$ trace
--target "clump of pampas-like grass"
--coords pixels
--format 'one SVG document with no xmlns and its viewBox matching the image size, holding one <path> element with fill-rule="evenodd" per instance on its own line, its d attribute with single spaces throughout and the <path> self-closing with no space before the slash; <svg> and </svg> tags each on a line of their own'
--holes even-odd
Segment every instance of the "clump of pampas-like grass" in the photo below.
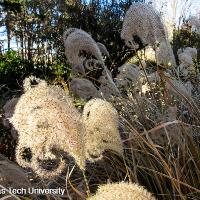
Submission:
<svg viewBox="0 0 200 200">
<path fill-rule="evenodd" d="M 65 162 L 63 161 L 62 156 L 57 156 L 53 153 L 53 149 L 63 150 L 73 157 L 80 168 L 84 170 L 84 159 L 82 133 L 83 135 L 83 128 L 80 122 L 80 115 L 74 106 L 70 97 L 60 88 L 56 86 L 50 86 L 44 81 L 40 81 L 37 85 L 27 88 L 24 94 L 20 98 L 17 103 L 12 117 L 9 120 L 17 131 L 19 136 L 16 151 L 16 159 L 19 164 L 24 167 L 31 167 L 40 176 L 46 178 L 52 177 L 60 174 L 65 166 Z M 58 166 L 56 170 L 47 170 L 41 167 L 41 162 L 45 160 L 58 161 Z M 31 155 L 31 159 L 24 158 L 25 151 L 30 151 Z M 26 79 L 25 83 L 29 81 Z"/>
<path fill-rule="evenodd" d="M 118 114 L 115 108 L 108 102 L 101 99 L 93 99 L 88 102 L 84 107 L 82 118 L 83 118 L 83 124 L 84 122 L 86 132 L 85 133 L 85 146 L 86 158 L 89 160 L 93 161 L 100 160 L 102 157 L 102 153 L 106 150 L 112 150 L 120 155 L 124 154 L 123 153 L 123 149 L 118 129 Z"/>
<path fill-rule="evenodd" d="M 158 61 L 158 64 L 163 66 L 168 69 L 171 65 L 176 66 L 174 55 L 171 47 L 168 41 L 167 35 L 160 15 L 152 6 L 148 4 L 138 3 L 133 3 L 130 7 L 126 13 L 123 23 L 121 34 L 121 38 L 126 41 L 126 45 L 135 50 L 140 49 L 138 48 L 143 48 L 148 45 L 154 48 L 156 52 L 156 57 Z"/>
<path fill-rule="evenodd" d="M 129 183 L 122 182 L 118 183 L 115 183 L 103 185 L 100 185 L 96 194 L 93 196 L 87 199 L 88 200 L 156 200 L 154 196 L 143 187 L 137 184 L 135 184 Z"/>
</svg>

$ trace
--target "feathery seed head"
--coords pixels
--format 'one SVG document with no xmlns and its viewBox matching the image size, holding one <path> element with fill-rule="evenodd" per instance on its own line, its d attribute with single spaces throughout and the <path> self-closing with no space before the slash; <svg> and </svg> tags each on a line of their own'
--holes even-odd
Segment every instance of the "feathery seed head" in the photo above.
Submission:
<svg viewBox="0 0 200 200">
<path fill-rule="evenodd" d="M 164 66 L 166 68 L 170 68 L 168 67 L 174 66 L 175 68 L 176 64 L 176 63 L 173 51 L 169 42 L 165 41 L 162 41 L 159 46 L 157 50 L 156 51 L 157 63 L 160 65 Z"/>
<path fill-rule="evenodd" d="M 197 57 L 197 50 L 196 48 L 186 47 L 186 48 L 182 50 L 183 49 L 179 49 L 177 53 L 178 53 L 178 57 L 180 62 L 180 65 L 178 67 L 179 74 L 184 77 L 186 77 L 190 74 L 196 74 L 196 72 L 194 64 L 193 59 L 196 59 Z"/>
<path fill-rule="evenodd" d="M 103 56 L 104 55 L 106 56 L 109 57 L 109 53 L 105 45 L 99 42 L 97 42 L 97 44 Z"/>
<path fill-rule="evenodd" d="M 97 89 L 96 88 L 92 82 L 86 79 L 82 78 L 74 78 L 70 83 L 70 89 L 74 95 L 80 98 L 86 99 L 90 99 L 92 97 L 96 97 L 98 93 Z"/>
<path fill-rule="evenodd" d="M 47 83 L 45 81 L 35 77 L 35 76 L 32 75 L 24 79 L 23 83 L 23 87 L 24 91 L 27 91 L 33 87 L 35 87 L 33 86 L 39 83 L 40 83 L 40 86 L 42 84 L 46 85 Z"/>
<path fill-rule="evenodd" d="M 190 47 L 186 47 L 184 51 L 185 52 L 186 52 L 191 55 L 191 56 L 194 60 L 197 56 L 197 49 L 195 48 Z"/>
<path fill-rule="evenodd" d="M 72 75 L 76 75 L 75 76 L 80 74 L 81 75 L 85 75 L 85 69 L 83 64 L 84 60 L 84 58 L 80 58 L 79 61 L 78 59 L 76 63 L 75 61 L 72 65 L 72 67 L 71 71 Z"/>
<path fill-rule="evenodd" d="M 102 153 L 106 150 L 112 150 L 116 152 L 121 155 L 123 154 L 123 150 L 121 141 L 118 129 L 118 114 L 114 107 L 108 102 L 101 99 L 93 99 L 88 102 L 84 107 L 83 113 L 82 115 L 82 119 L 85 126 L 85 148 L 86 158 L 89 160 L 94 161 L 98 160 L 102 158 Z"/>
<path fill-rule="evenodd" d="M 101 96 L 106 99 L 109 99 L 113 97 L 114 95 L 115 97 L 119 95 L 117 91 L 116 90 L 115 86 L 112 84 L 108 78 L 107 73 L 106 75 L 105 69 L 102 73 L 102 76 L 98 79 L 100 80 L 98 80 L 100 84 L 101 84 L 99 88 L 99 92 L 100 96 Z M 108 69 L 108 73 L 111 78 L 112 76 L 112 75 L 110 71 Z"/>
<path fill-rule="evenodd" d="M 81 29 L 76 28 L 69 28 L 64 32 L 63 36 L 63 40 L 65 44 L 65 41 L 70 34 Z"/>
<path fill-rule="evenodd" d="M 132 83 L 134 83 L 134 84 L 138 81 L 141 74 L 141 72 L 138 66 L 130 64 L 125 64 L 120 67 L 117 69 L 121 72 L 117 75 L 116 79 L 116 83 L 118 86 L 122 86 L 126 87 Z"/>
<path fill-rule="evenodd" d="M 100 185 L 98 190 L 97 193 L 93 196 L 88 198 L 87 200 L 156 200 L 155 197 L 154 198 L 150 192 L 149 192 L 143 187 L 137 184 L 128 183 L 122 182 L 118 183 L 113 183 L 104 185 Z"/>
<path fill-rule="evenodd" d="M 191 55 L 186 52 L 181 52 L 183 53 L 178 54 L 179 61 L 184 64 L 188 66 L 189 66 L 193 65 L 193 61 Z"/>
<path fill-rule="evenodd" d="M 159 14 L 152 6 L 148 4 L 135 3 L 130 6 L 130 7 L 126 13 L 123 23 L 122 31 L 121 34 L 121 38 L 125 40 L 127 45 L 128 46 L 132 48 L 137 49 L 139 48 L 139 43 L 142 42 L 143 45 L 148 45 L 148 44 L 154 47 L 154 45 L 166 39 L 166 36 L 164 26 L 162 22 Z M 140 41 L 136 41 L 136 37 Z"/>
<path fill-rule="evenodd" d="M 68 95 L 60 87 L 54 86 L 49 86 L 42 81 L 37 85 L 28 90 L 22 95 L 17 104 L 15 108 L 15 111 L 10 121 L 18 132 L 19 138 L 18 146 L 17 150 L 21 151 L 23 147 L 30 148 L 33 156 L 32 163 L 29 164 L 32 166 L 40 166 L 33 162 L 37 162 L 38 158 L 44 159 L 42 158 L 54 159 L 54 154 L 50 151 L 54 148 L 65 151 L 75 159 L 80 168 L 84 168 L 84 160 L 83 149 L 79 147 L 83 147 L 83 139 L 82 135 L 83 129 L 82 125 L 80 121 L 80 115 L 73 105 L 72 101 Z M 23 159 L 21 155 L 23 152 L 17 152 L 16 154 L 18 163 L 24 163 L 19 159 Z M 57 175 L 57 170 L 54 175 Z M 46 173 L 48 177 L 48 170 Z M 37 171 L 42 171 L 38 169 Z"/>
<path fill-rule="evenodd" d="M 89 34 L 84 31 L 79 29 L 78 31 L 77 29 L 74 31 L 70 32 L 70 33 L 64 41 L 65 50 L 65 54 L 68 59 L 70 63 L 77 63 L 77 60 L 82 59 L 84 58 L 80 55 L 83 51 L 94 56 L 95 58 L 103 63 L 103 59 L 100 51 L 99 48 L 96 43 Z M 65 36 L 66 38 L 66 34 L 65 32 Z"/>
</svg>

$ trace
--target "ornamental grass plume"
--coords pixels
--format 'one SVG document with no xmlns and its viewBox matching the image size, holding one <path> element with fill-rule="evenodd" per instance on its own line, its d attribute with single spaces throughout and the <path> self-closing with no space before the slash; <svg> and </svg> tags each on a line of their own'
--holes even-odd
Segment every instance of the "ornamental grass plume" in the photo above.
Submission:
<svg viewBox="0 0 200 200">
<path fill-rule="evenodd" d="M 183 77 L 187 78 L 188 76 L 188 75 L 192 74 L 197 75 L 197 74 L 194 63 L 194 59 L 198 58 L 197 57 L 197 50 L 196 48 L 186 47 L 186 48 L 182 50 L 183 49 L 179 49 L 178 52 L 178 56 L 180 64 L 178 67 L 178 71 L 180 76 Z"/>
<path fill-rule="evenodd" d="M 197 16 L 193 16 L 188 19 L 190 20 L 188 20 L 194 31 L 197 31 L 195 32 L 200 33 L 200 20 Z"/>
<path fill-rule="evenodd" d="M 80 98 L 87 99 L 89 100 L 90 99 L 93 97 L 97 97 L 98 96 L 98 92 L 96 88 L 92 82 L 86 79 L 82 78 L 73 78 L 71 82 L 70 83 L 70 91 L 76 96 Z"/>
<path fill-rule="evenodd" d="M 86 158 L 91 161 L 93 162 L 98 160 L 102 158 L 102 153 L 106 150 L 111 150 L 118 153 L 120 155 L 124 154 L 123 153 L 123 149 L 118 129 L 118 114 L 114 107 L 108 102 L 104 100 L 100 99 L 93 99 L 86 103 L 83 110 L 82 119 L 85 126 L 85 148 Z"/>
<path fill-rule="evenodd" d="M 168 41 L 162 41 L 159 45 L 159 46 L 156 50 L 156 54 L 157 64 L 160 65 L 164 66 L 166 68 L 170 68 L 168 67 L 174 66 L 174 67 L 176 66 L 176 62 L 174 54 L 170 44 Z"/>
<path fill-rule="evenodd" d="M 109 82 L 112 84 L 118 94 L 120 92 L 113 81 L 112 76 L 110 76 L 108 68 L 105 66 L 103 58 L 101 51 L 107 53 L 105 51 L 105 46 L 101 44 L 98 45 L 89 34 L 84 31 L 80 29 L 72 29 L 68 30 L 64 33 L 64 38 L 65 54 L 71 64 L 75 66 L 82 69 L 82 65 L 83 66 L 89 70 L 93 70 L 101 66 L 101 67 L 105 72 Z M 101 46 L 101 50 L 100 50 L 99 46 Z M 80 65 L 80 67 L 76 66 Z"/>
<path fill-rule="evenodd" d="M 123 23 L 121 34 L 121 38 L 125 40 L 127 46 L 136 50 L 145 46 L 150 45 L 156 52 L 156 57 L 159 65 L 161 65 L 165 68 L 172 66 L 176 66 L 175 58 L 170 44 L 169 44 L 168 40 L 162 20 L 160 15 L 152 6 L 148 4 L 138 3 L 133 3 L 130 7 L 126 13 Z"/>
<path fill-rule="evenodd" d="M 81 29 L 76 28 L 68 28 L 63 34 L 63 41 L 65 44 L 65 41 L 70 34 Z"/>
<path fill-rule="evenodd" d="M 85 69 L 83 63 L 83 59 L 81 59 L 76 62 L 77 63 L 72 64 L 71 74 L 74 76 L 79 75 L 85 75 L 86 71 L 85 73 Z"/>
<path fill-rule="evenodd" d="M 117 69 L 121 72 L 117 75 L 116 80 L 116 82 L 117 86 L 122 87 L 120 86 L 126 87 L 130 85 L 131 84 L 136 84 L 138 81 L 142 73 L 139 67 L 135 65 L 129 64 L 125 64 L 120 67 Z"/>
<path fill-rule="evenodd" d="M 166 85 L 166 89 L 172 94 L 178 97 L 180 95 L 176 92 L 178 91 L 183 95 L 189 97 L 191 97 L 192 93 L 193 86 L 192 85 L 190 81 L 189 81 L 185 83 L 184 84 L 181 80 L 171 79 L 171 81 L 170 79 L 171 83 L 170 85 L 167 81 Z"/>
<path fill-rule="evenodd" d="M 178 54 L 179 61 L 183 64 L 187 65 L 188 66 L 194 65 L 193 64 L 193 60 L 191 56 L 191 55 L 186 52 L 181 52 L 183 53 Z"/>
<path fill-rule="evenodd" d="M 186 52 L 191 55 L 191 56 L 193 59 L 197 58 L 197 49 L 192 47 L 186 47 L 184 50 L 184 52 Z"/>
<path fill-rule="evenodd" d="M 83 139 L 82 135 L 83 131 L 79 113 L 74 106 L 70 97 L 66 94 L 64 90 L 56 86 L 50 86 L 44 81 L 40 81 L 37 85 L 29 87 L 19 100 L 15 108 L 14 114 L 9 120 L 17 131 L 19 135 L 17 148 L 16 149 L 16 160 L 21 166 L 32 168 L 40 177 L 47 178 L 51 178 L 60 174 L 66 165 L 60 154 L 56 155 L 54 149 L 59 152 L 64 151 L 74 158 L 76 162 L 81 169 L 84 169 L 84 160 Z M 57 168 L 52 170 L 48 170 L 41 164 L 47 161 L 56 162 L 57 164 Z M 23 156 L 28 152 L 29 156 Z"/>
<path fill-rule="evenodd" d="M 149 45 L 153 47 L 158 43 L 164 40 L 166 40 L 166 36 L 164 26 L 161 20 L 161 18 L 159 14 L 151 5 L 147 4 L 137 3 L 133 3 L 130 7 L 126 13 L 123 23 L 122 31 L 121 34 L 121 38 L 124 39 L 127 45 L 128 46 L 134 49 L 138 49 L 142 42 L 142 46 L 144 46 Z"/>
<path fill-rule="evenodd" d="M 143 187 L 135 183 L 129 183 L 122 182 L 118 183 L 113 183 L 99 186 L 98 190 L 94 196 L 88 198 L 87 200 L 156 200 L 154 196 Z"/>
<path fill-rule="evenodd" d="M 102 54 L 103 55 L 109 57 L 109 53 L 105 45 L 99 42 L 97 42 L 97 44 Z"/>
<path fill-rule="evenodd" d="M 65 39 L 64 37 L 65 54 L 71 64 L 74 64 L 82 58 L 83 58 L 80 54 L 85 52 L 95 57 L 95 58 L 103 63 L 103 58 L 101 54 L 100 50 L 97 44 L 92 38 L 89 34 L 84 31 L 80 29 L 76 29 L 71 31 L 70 32 L 67 30 L 64 35 Z M 69 34 L 65 34 L 67 33 L 69 32 Z M 65 36 L 67 35 L 67 37 Z"/>
<path fill-rule="evenodd" d="M 98 82 L 100 83 L 99 92 L 99 96 L 101 96 L 106 99 L 112 99 L 110 98 L 115 97 L 119 96 L 119 94 L 116 90 L 116 89 L 113 84 L 109 81 L 108 76 L 106 74 L 105 69 L 102 73 L 102 75 L 103 76 L 99 77 Z M 110 77 L 112 76 L 110 71 L 108 71 Z"/>
</svg>

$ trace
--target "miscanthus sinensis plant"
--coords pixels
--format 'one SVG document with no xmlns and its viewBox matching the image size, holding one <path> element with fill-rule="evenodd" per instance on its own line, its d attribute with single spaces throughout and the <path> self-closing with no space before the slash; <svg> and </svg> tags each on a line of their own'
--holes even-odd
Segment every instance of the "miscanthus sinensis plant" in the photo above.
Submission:
<svg viewBox="0 0 200 200">
<path fill-rule="evenodd" d="M 194 62 L 197 57 L 197 49 L 195 48 L 187 47 L 183 49 L 179 49 L 177 53 L 178 53 L 178 56 L 180 64 L 178 67 L 178 71 L 180 76 L 184 78 L 184 77 L 186 78 L 190 76 L 191 75 L 197 75 L 198 71 L 195 67 L 195 63 Z"/>
<path fill-rule="evenodd" d="M 100 185 L 96 194 L 93 196 L 87 199 L 88 200 L 130 200 L 156 200 L 156 198 L 149 192 L 143 187 L 137 184 L 133 183 L 119 182 L 121 183 L 113 183 L 104 185 Z"/>
<path fill-rule="evenodd" d="M 16 105 L 13 115 L 9 120 L 17 131 L 18 133 L 18 144 L 16 150 L 16 160 L 21 166 L 32 168 L 40 177 L 49 178 L 55 176 L 61 173 L 65 166 L 65 162 L 63 160 L 61 155 L 59 156 L 54 153 L 54 149 L 67 152 L 73 157 L 80 168 L 84 170 L 84 161 L 83 136 L 83 127 L 80 121 L 80 115 L 74 106 L 70 97 L 60 88 L 56 86 L 49 86 L 45 81 L 41 81 L 33 87 L 26 83 L 31 79 L 25 79 L 25 93 L 21 96 Z M 41 167 L 41 162 L 47 160 L 58 161 L 58 166 L 56 170 L 48 170 Z M 30 151 L 32 157 L 28 159 L 24 157 L 25 151 Z M 31 86 L 28 88 L 27 85 Z"/>
<path fill-rule="evenodd" d="M 171 65 L 176 66 L 174 55 L 170 45 L 168 41 L 165 29 L 159 13 L 149 4 L 137 3 L 133 3 L 130 7 L 126 13 L 123 23 L 121 34 L 121 38 L 126 41 L 126 45 L 136 51 L 138 48 L 142 48 L 148 45 L 154 48 L 158 62 L 158 64 L 163 66 L 166 68 L 170 67 Z"/>
<path fill-rule="evenodd" d="M 72 66 L 72 72 L 76 77 L 79 76 L 86 78 L 88 73 L 92 71 L 99 70 L 99 68 L 102 72 L 105 72 L 105 76 L 107 77 L 109 84 L 111 84 L 115 91 L 119 93 L 119 91 L 114 82 L 111 74 L 104 62 L 103 56 L 109 56 L 109 53 L 106 48 L 102 43 L 98 42 L 95 41 L 89 34 L 84 31 L 80 29 L 75 28 L 71 28 L 66 30 L 63 36 L 65 49 L 65 54 Z M 86 99 L 88 98 L 90 97 L 86 97 Z M 77 92 L 76 95 L 78 94 Z"/>
<path fill-rule="evenodd" d="M 74 64 L 80 61 L 84 62 L 85 58 L 83 56 L 79 55 L 84 52 L 88 53 L 95 57 L 95 58 L 103 63 L 103 58 L 101 54 L 101 52 L 97 44 L 92 38 L 89 34 L 84 31 L 80 29 L 73 29 L 72 33 L 71 31 L 70 33 L 68 29 L 64 34 L 64 38 L 65 54 L 68 59 L 70 63 Z M 69 33 L 69 34 L 66 34 L 66 32 Z"/>
<path fill-rule="evenodd" d="M 84 166 L 84 178 L 79 169 L 69 166 L 67 176 L 59 175 L 65 182 L 63 187 L 67 189 L 67 198 L 72 199 L 99 199 L 106 197 L 108 199 L 116 199 L 121 196 L 113 196 L 118 193 L 124 198 L 134 197 L 134 194 L 149 194 L 144 199 L 153 198 L 146 190 L 133 184 L 118 183 L 119 181 L 136 182 L 145 187 L 159 199 L 166 200 L 173 200 L 198 199 L 200 195 L 199 184 L 200 180 L 199 145 L 200 114 L 198 105 L 199 99 L 197 94 L 197 101 L 194 100 L 195 88 L 199 86 L 195 79 L 188 82 L 188 76 L 184 81 L 175 74 L 172 68 L 164 70 L 158 66 L 168 65 L 168 60 L 172 61 L 169 44 L 159 15 L 150 5 L 135 4 L 130 7 L 125 18 L 122 33 L 127 34 L 126 43 L 135 50 L 141 44 L 153 46 L 156 51 L 157 64 L 139 60 L 139 65 L 123 65 L 119 68 L 119 72 L 112 83 L 109 79 L 112 75 L 111 71 L 106 71 L 101 59 L 108 53 L 103 53 L 102 46 L 98 45 L 88 34 L 78 34 L 83 31 L 75 28 L 67 30 L 63 39 L 73 41 L 77 31 L 77 43 L 70 43 L 71 47 L 77 47 L 78 53 L 73 49 L 71 54 L 72 68 L 74 72 L 70 86 L 75 94 L 85 99 L 81 109 L 82 115 L 75 108 L 71 108 L 72 100 L 62 89 L 55 86 L 48 85 L 43 81 L 39 81 L 39 85 L 31 86 L 28 80 L 27 89 L 15 111 L 21 110 L 15 122 L 16 129 L 19 129 L 19 142 L 17 148 L 17 160 L 20 165 L 31 168 L 43 177 L 55 177 L 63 171 L 65 164 L 59 153 L 49 150 L 49 147 L 58 147 L 69 153 L 75 160 L 79 166 Z M 60 163 L 54 173 L 47 171 L 37 165 L 41 162 L 45 161 L 49 158 Z M 87 70 L 92 70 L 93 66 L 102 68 L 102 74 L 98 78 L 99 88 L 93 83 L 94 77 L 88 79 Z M 190 64 L 195 56 L 195 50 L 187 48 L 187 56 L 179 56 L 181 63 Z M 104 185 L 109 182 L 113 182 L 105 190 L 105 196 L 99 192 L 94 196 L 88 195 L 90 190 L 94 194 L 98 185 Z M 33 153 L 39 155 L 26 160 L 23 156 L 24 152 L 24 145 L 26 149 L 39 149 Z M 88 43 L 79 46 L 79 42 Z M 87 37 L 81 41 L 80 37 Z M 70 146 L 75 147 L 72 152 Z M 118 86 L 119 93 L 115 91 Z M 179 55 L 184 52 L 180 51 Z M 76 138 L 81 138 L 81 141 Z"/>
<path fill-rule="evenodd" d="M 24 80 L 25 92 L 17 101 L 13 114 L 8 119 L 18 133 L 18 142 L 16 150 L 16 160 L 21 167 L 32 168 L 34 172 L 43 178 L 47 179 L 55 177 L 62 173 L 67 164 L 63 158 L 63 152 L 68 153 L 75 161 L 81 170 L 85 170 L 85 166 L 86 160 L 95 161 L 103 158 L 102 153 L 107 150 L 112 150 L 121 156 L 123 155 L 122 145 L 118 129 L 118 114 L 114 107 L 109 102 L 99 99 L 91 100 L 85 105 L 82 117 L 78 110 L 74 107 L 72 100 L 66 92 L 61 88 L 57 86 L 49 85 L 44 81 L 33 77 L 31 77 Z M 53 166 L 56 162 L 57 167 L 50 169 L 45 168 L 44 162 L 52 162 Z M 31 81 L 35 81 L 37 85 L 31 85 Z M 106 122 L 108 118 L 110 122 Z"/>
<path fill-rule="evenodd" d="M 125 40 L 127 45 L 128 46 L 134 49 L 138 49 L 139 48 L 139 41 L 135 41 L 138 36 L 138 40 L 142 40 L 140 42 L 141 42 L 143 46 L 148 45 L 154 46 L 156 44 L 166 39 L 166 36 L 164 27 L 159 14 L 151 5 L 147 4 L 137 3 L 133 3 L 130 7 L 126 13 L 123 23 L 123 25 L 121 33 L 121 38 Z"/>
<path fill-rule="evenodd" d="M 118 118 L 118 114 L 116 110 L 112 105 L 112 104 L 108 102 L 101 99 L 93 99 L 86 103 L 84 107 L 82 116 L 84 125 L 85 125 L 85 148 L 86 158 L 89 160 L 94 161 L 102 159 L 102 153 L 106 150 L 112 150 L 120 155 L 123 155 L 123 149 L 119 132 L 118 128 L 119 124 Z"/>
<path fill-rule="evenodd" d="M 88 100 L 92 98 L 93 97 L 97 97 L 98 95 L 98 91 L 97 89 L 91 81 L 87 79 L 83 78 L 73 78 L 70 83 L 70 87 L 69 87 L 71 92 L 77 97 Z"/>
</svg>

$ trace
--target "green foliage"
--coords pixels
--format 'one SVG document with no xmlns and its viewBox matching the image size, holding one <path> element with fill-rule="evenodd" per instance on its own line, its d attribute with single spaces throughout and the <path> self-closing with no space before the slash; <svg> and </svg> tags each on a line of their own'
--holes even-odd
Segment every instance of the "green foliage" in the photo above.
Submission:
<svg viewBox="0 0 200 200">
<path fill-rule="evenodd" d="M 0 57 L 0 83 L 3 84 L 3 83 L 5 84 L 13 81 L 14 77 L 19 77 L 22 73 L 23 75 L 24 69 L 25 67 L 22 59 L 17 54 L 15 51 L 9 51 L 4 54 L 1 54 Z"/>
<path fill-rule="evenodd" d="M 59 59 L 52 63 L 46 63 L 42 60 L 34 63 L 34 62 L 23 59 L 22 57 L 18 55 L 16 51 L 9 51 L 4 54 L 0 54 L 0 85 L 2 84 L 6 84 L 9 88 L 13 88 L 18 89 L 21 84 L 23 79 L 28 76 L 30 75 L 34 75 L 40 78 L 44 79 L 48 81 L 52 81 L 60 77 L 65 78 L 69 77 L 70 73 L 70 68 L 69 64 L 65 61 L 59 60 Z"/>
<path fill-rule="evenodd" d="M 191 31 L 191 27 L 186 28 L 188 29 L 180 30 L 174 30 L 173 43 L 173 49 L 176 57 L 177 59 L 177 53 L 178 49 L 186 47 L 194 47 L 196 48 L 198 53 L 197 56 L 197 63 L 200 63 L 200 34 L 196 32 Z"/>
<path fill-rule="evenodd" d="M 52 72 L 53 75 L 54 73 L 55 78 L 58 77 L 68 77 L 70 73 L 70 68 L 69 64 L 65 64 L 60 62 L 59 60 L 58 62 L 57 62 L 51 66 Z"/>
<path fill-rule="evenodd" d="M 24 0 L 2 0 L 4 1 L 0 1 L 0 7 L 1 5 L 3 9 L 6 10 L 12 11 L 16 13 L 19 12 L 21 12 L 22 6 L 24 2 Z"/>
</svg>

